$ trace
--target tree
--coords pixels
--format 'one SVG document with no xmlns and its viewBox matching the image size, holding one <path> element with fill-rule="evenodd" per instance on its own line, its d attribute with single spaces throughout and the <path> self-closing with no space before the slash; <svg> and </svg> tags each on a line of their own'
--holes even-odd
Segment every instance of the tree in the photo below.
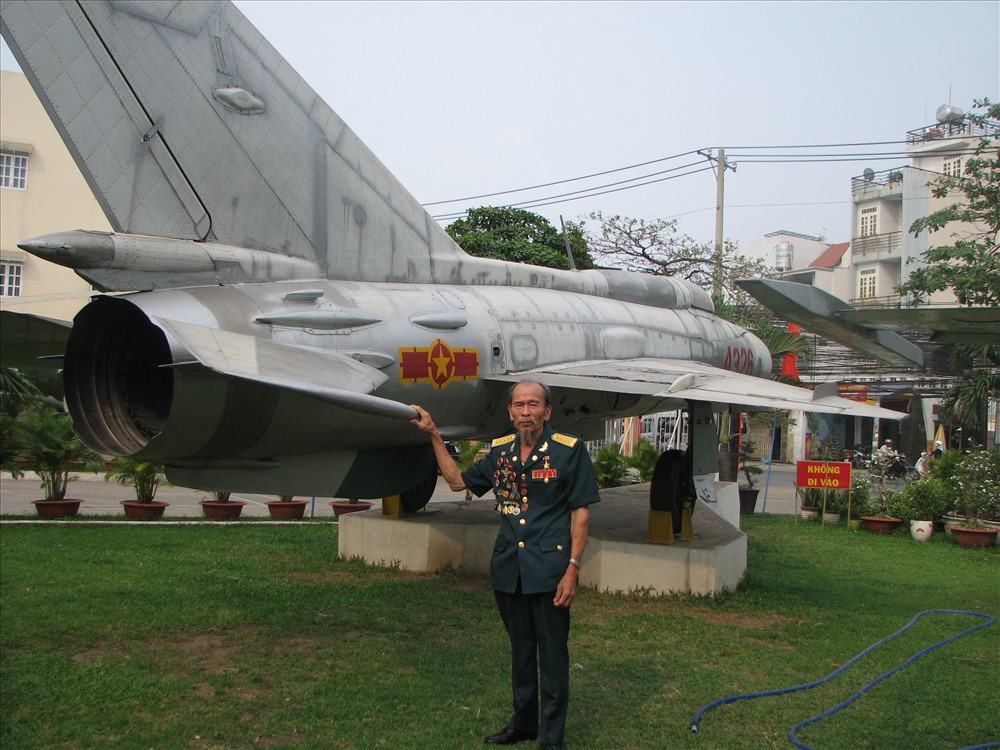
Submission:
<svg viewBox="0 0 1000 750">
<path fill-rule="evenodd" d="M 677 220 L 660 219 L 649 221 L 615 215 L 606 218 L 601 212 L 594 212 L 587 217 L 599 223 L 598 235 L 589 237 L 589 244 L 595 256 L 603 263 L 626 270 L 662 276 L 675 276 L 686 279 L 707 290 L 711 290 L 713 286 L 716 258 L 714 243 L 699 244 L 690 236 L 678 234 Z M 734 284 L 735 278 L 766 277 L 769 273 L 766 262 L 760 259 L 753 259 L 739 253 L 735 244 L 725 241 L 722 256 L 723 299 L 730 305 L 749 306 L 758 304 Z"/>
<path fill-rule="evenodd" d="M 457 220 L 446 228 L 446 232 L 470 255 L 561 269 L 569 268 L 563 235 L 544 217 L 525 210 L 506 207 L 482 207 L 468 210 L 466 218 Z M 576 269 L 594 268 L 581 225 L 573 222 L 566 222 Z"/>
<path fill-rule="evenodd" d="M 913 222 L 909 231 L 916 236 L 925 231 L 934 233 L 956 223 L 962 226 L 951 233 L 952 244 L 934 246 L 923 253 L 922 258 L 926 265 L 913 271 L 907 280 L 897 288 L 899 294 L 921 300 L 933 292 L 952 289 L 960 304 L 1000 306 L 1000 247 L 997 240 L 1000 235 L 1000 153 L 996 145 L 1000 129 L 1000 105 L 983 98 L 974 102 L 975 108 L 984 111 L 968 115 L 969 120 L 984 131 L 972 157 L 966 158 L 962 176 L 941 175 L 931 182 L 931 192 L 934 197 L 960 196 L 956 202 Z"/>
<path fill-rule="evenodd" d="M 964 376 L 943 394 L 940 405 L 939 418 L 943 423 L 953 426 L 964 426 L 975 434 L 986 427 L 988 405 L 1000 398 L 1000 346 L 984 344 L 980 345 L 957 345 L 949 355 L 949 366 L 955 372 L 965 372 Z"/>
</svg>

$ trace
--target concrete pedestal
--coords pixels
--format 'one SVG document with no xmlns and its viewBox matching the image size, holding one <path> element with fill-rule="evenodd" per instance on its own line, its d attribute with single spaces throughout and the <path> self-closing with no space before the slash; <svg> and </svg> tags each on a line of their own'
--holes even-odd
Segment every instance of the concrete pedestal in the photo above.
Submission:
<svg viewBox="0 0 1000 750">
<path fill-rule="evenodd" d="M 582 563 L 581 584 L 605 591 L 663 594 L 680 592 L 707 595 L 734 589 L 746 572 L 747 536 L 699 501 L 692 518 L 696 539 L 666 545 L 648 542 L 649 484 L 602 490 L 602 502 L 591 506 L 590 537 Z M 432 503 L 426 511 L 400 518 L 385 518 L 376 511 L 351 514 L 340 518 L 339 552 L 342 557 L 360 557 L 370 564 L 397 565 L 406 570 L 429 572 L 449 565 L 486 576 L 499 522 L 491 497 L 478 500 Z M 725 496 L 727 487 L 720 485 L 718 494 Z"/>
</svg>

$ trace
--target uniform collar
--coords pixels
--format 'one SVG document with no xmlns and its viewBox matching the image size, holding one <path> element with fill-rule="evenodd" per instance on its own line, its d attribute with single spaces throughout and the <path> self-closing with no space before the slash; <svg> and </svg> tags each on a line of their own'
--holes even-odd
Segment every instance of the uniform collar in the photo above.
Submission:
<svg viewBox="0 0 1000 750">
<path fill-rule="evenodd" d="M 544 455 L 548 455 L 551 448 L 553 430 L 546 421 L 540 435 L 534 446 L 531 456 L 525 461 L 524 465 L 527 466 Z M 514 440 L 516 448 L 514 453 L 519 459 L 521 444 L 519 437 Z"/>
</svg>

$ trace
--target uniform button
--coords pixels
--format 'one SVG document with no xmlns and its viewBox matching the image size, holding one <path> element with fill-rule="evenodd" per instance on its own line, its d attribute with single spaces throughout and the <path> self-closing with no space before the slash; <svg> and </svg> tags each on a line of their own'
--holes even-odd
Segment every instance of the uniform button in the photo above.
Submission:
<svg viewBox="0 0 1000 750">
<path fill-rule="evenodd" d="M 563 547 L 564 546 L 560 544 L 556 546 L 558 551 L 562 551 Z"/>
<path fill-rule="evenodd" d="M 535 456 L 532 456 L 532 461 L 536 461 L 538 460 L 538 456 L 537 455 L 533 455 Z"/>
<path fill-rule="evenodd" d="M 524 548 L 525 544 L 523 541 L 519 541 L 518 544 L 519 548 Z"/>
<path fill-rule="evenodd" d="M 526 523 L 526 519 L 522 518 L 519 521 L 520 524 L 523 525 Z"/>
<path fill-rule="evenodd" d="M 522 473 L 520 476 L 521 479 L 525 479 L 526 478 L 526 474 Z"/>
</svg>

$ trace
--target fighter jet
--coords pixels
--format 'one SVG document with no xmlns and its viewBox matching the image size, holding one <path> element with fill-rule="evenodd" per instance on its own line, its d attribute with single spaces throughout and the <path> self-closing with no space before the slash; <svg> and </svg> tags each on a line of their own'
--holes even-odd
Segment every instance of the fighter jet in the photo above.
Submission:
<svg viewBox="0 0 1000 750">
<path fill-rule="evenodd" d="M 16 321 L 6 312 L 4 358 L 19 360 L 18 339 L 36 355 L 63 356 L 66 399 L 78 433 L 89 446 L 105 454 L 143 457 L 165 463 L 169 481 L 188 487 L 278 494 L 372 497 L 401 493 L 410 511 L 427 503 L 437 474 L 426 437 L 409 423 L 416 402 L 430 410 L 447 438 L 490 438 L 509 430 L 503 405 L 509 383 L 528 377 L 553 387 L 553 422 L 562 430 L 596 436 L 608 419 L 681 407 L 697 409 L 699 426 L 711 423 L 711 409 L 727 404 L 899 417 L 893 413 L 768 380 L 772 357 L 755 335 L 718 317 L 706 292 L 683 280 L 608 270 L 564 271 L 471 257 L 462 251 L 329 107 L 230 2 L 46 1 L 2 0 L 0 29 L 114 227 L 110 233 L 74 228 L 19 243 L 28 252 L 70 268 L 102 292 L 77 315 L 71 330 L 41 319 Z M 715 444 L 694 452 L 714 472 Z"/>
</svg>

